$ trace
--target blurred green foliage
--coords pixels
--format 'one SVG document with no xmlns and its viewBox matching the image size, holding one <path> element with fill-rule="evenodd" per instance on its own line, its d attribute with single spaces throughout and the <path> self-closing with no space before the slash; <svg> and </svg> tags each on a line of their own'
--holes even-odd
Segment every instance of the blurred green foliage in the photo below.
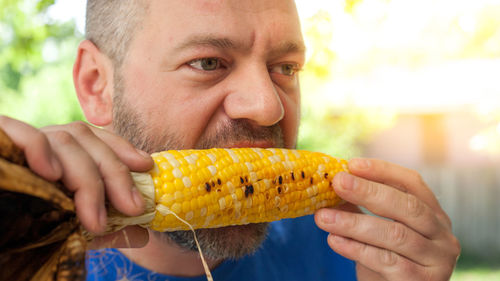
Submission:
<svg viewBox="0 0 500 281">
<path fill-rule="evenodd" d="M 325 100 L 325 95 L 319 94 L 325 91 L 323 87 L 334 78 L 334 73 L 338 71 L 336 63 L 337 55 L 330 45 L 333 39 L 333 30 L 332 15 L 321 10 L 311 17 L 302 20 L 303 31 L 308 47 L 308 59 L 303 71 L 300 75 L 302 98 L 302 114 L 298 145 L 299 149 L 318 151 L 344 158 L 358 157 L 362 155 L 362 149 L 375 133 L 390 126 L 396 121 L 396 113 L 388 110 L 361 108 L 354 105 L 336 105 L 329 101 Z M 346 9 L 350 10 L 362 1 L 356 0 L 346 1 Z M 327 93 L 333 96 L 340 93 Z"/>
<path fill-rule="evenodd" d="M 460 257 L 457 264 L 456 268 L 450 281 L 470 281 L 483 280 L 500 281 L 500 261 L 499 257 L 491 257 L 487 258 L 483 257 L 479 257 L 476 255 L 465 252 L 463 252 Z"/>
<path fill-rule="evenodd" d="M 84 118 L 77 102 L 72 85 L 71 70 L 73 60 L 76 53 L 76 47 L 82 36 L 76 30 L 74 21 L 60 22 L 48 17 L 48 11 L 53 4 L 55 0 L 0 0 L 0 114 L 7 115 L 24 121 L 36 126 L 63 123 Z"/>
<path fill-rule="evenodd" d="M 390 112 L 373 109 L 363 109 L 352 106 L 342 107 L 327 106 L 304 104 L 303 106 L 298 148 L 303 149 L 323 152 L 337 157 L 346 158 L 361 157 L 363 153 L 362 149 L 372 139 L 373 135 L 385 128 L 389 127 L 396 121 L 396 115 Z"/>
<path fill-rule="evenodd" d="M 38 127 L 53 124 L 58 124 L 85 119 L 76 99 L 72 83 L 71 70 L 78 42 L 84 37 L 76 30 L 74 21 L 59 22 L 53 19 L 48 15 L 49 8 L 54 4 L 54 0 L 0 0 L 0 114 L 7 115 L 24 121 Z M 326 44 L 332 40 L 330 16 L 322 12 L 304 22 L 304 34 L 310 43 L 311 56 L 301 78 L 303 98 L 302 121 L 299 136 L 299 148 L 325 152 L 340 157 L 353 157 L 361 154 L 360 147 L 374 132 L 390 124 L 393 115 L 373 110 L 369 111 L 351 107 L 336 108 L 317 101 L 314 94 L 331 76 L 331 66 L 337 56 Z"/>
</svg>

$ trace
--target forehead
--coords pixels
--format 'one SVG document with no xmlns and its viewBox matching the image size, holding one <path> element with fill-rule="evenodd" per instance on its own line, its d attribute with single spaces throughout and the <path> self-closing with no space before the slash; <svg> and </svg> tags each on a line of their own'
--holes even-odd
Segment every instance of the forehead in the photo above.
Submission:
<svg viewBox="0 0 500 281">
<path fill-rule="evenodd" d="M 284 41 L 303 44 L 299 20 L 293 0 L 171 0 L 152 0 L 147 13 L 144 18 L 138 35 L 151 43 L 164 44 L 171 46 L 194 34 L 200 34 L 215 35 L 220 37 L 229 38 L 250 47 L 257 43 L 267 46 Z"/>
</svg>

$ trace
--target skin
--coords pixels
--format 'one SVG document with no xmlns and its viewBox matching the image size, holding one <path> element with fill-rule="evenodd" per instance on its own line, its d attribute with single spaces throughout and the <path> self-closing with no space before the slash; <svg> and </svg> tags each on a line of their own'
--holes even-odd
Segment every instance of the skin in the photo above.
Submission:
<svg viewBox="0 0 500 281">
<path fill-rule="evenodd" d="M 124 83 L 124 99 L 148 126 L 148 135 L 173 133 L 182 140 L 180 148 L 196 147 L 204 137 L 214 134 L 219 127 L 233 120 L 244 120 L 256 128 L 278 125 L 282 129 L 284 146 L 290 148 L 295 146 L 298 126 L 300 99 L 298 77 L 283 71 L 282 65 L 302 65 L 304 58 L 303 41 L 293 1 L 173 1 L 153 0 L 139 31 L 133 38 L 121 71 Z M 359 280 L 448 280 L 461 250 L 458 241 L 452 234 L 450 221 L 433 194 L 416 172 L 394 164 L 375 159 L 354 159 L 349 162 L 350 173 L 335 176 L 336 192 L 348 202 L 339 209 L 320 209 L 315 215 L 317 226 L 330 233 L 327 243 L 333 250 L 355 261 Z M 129 171 L 146 171 L 154 165 L 147 153 L 136 150 L 129 142 L 113 133 L 114 70 L 112 64 L 90 41 L 80 43 L 73 73 L 76 92 L 88 120 L 102 129 L 80 122 L 37 129 L 11 118 L 0 116 L 0 127 L 25 151 L 30 167 L 47 180 L 62 180 L 66 187 L 75 193 L 77 213 L 84 227 L 95 233 L 101 233 L 105 221 L 104 197 L 126 215 L 139 215 L 145 204 L 132 186 Z M 133 227 L 119 233 L 102 237 L 94 241 L 93 247 L 145 247 L 124 249 L 123 253 L 142 266 L 163 273 L 181 276 L 196 276 L 204 273 L 197 252 L 186 251 L 155 234 Z M 220 58 L 221 67 L 213 71 L 200 70 L 200 58 Z M 233 139 L 224 146 L 272 146 L 276 144 L 269 141 L 251 142 Z M 360 213 L 359 205 L 382 217 L 375 217 Z M 214 268 L 222 260 L 208 259 L 209 267 Z"/>
</svg>

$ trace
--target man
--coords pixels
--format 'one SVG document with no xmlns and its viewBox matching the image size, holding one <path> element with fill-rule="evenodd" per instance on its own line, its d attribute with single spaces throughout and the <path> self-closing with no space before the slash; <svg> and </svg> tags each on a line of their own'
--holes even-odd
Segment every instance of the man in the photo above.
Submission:
<svg viewBox="0 0 500 281">
<path fill-rule="evenodd" d="M 141 197 L 133 187 L 128 171 L 146 171 L 152 167 L 152 160 L 145 152 L 173 149 L 223 147 L 295 147 L 299 116 L 300 96 L 297 72 L 304 64 L 304 45 L 293 0 L 214 1 L 190 0 L 88 0 L 87 39 L 80 44 L 73 72 L 75 88 L 83 110 L 89 122 L 104 129 L 97 128 L 80 122 L 37 130 L 24 123 L 4 117 L 0 117 L 0 125 L 26 153 L 30 167 L 48 180 L 62 180 L 67 188 L 74 192 L 78 216 L 85 227 L 95 233 L 101 232 L 106 221 L 105 197 L 119 210 L 128 215 L 140 215 L 144 205 Z M 337 209 L 322 209 L 315 216 L 266 224 L 256 224 L 196 231 L 215 280 L 353 280 L 402 280 L 449 280 L 461 248 L 453 235 L 449 219 L 419 175 L 413 171 L 375 159 L 353 159 L 348 163 L 352 175 L 342 174 L 335 177 L 336 192 L 349 203 Z M 129 226 L 124 232 L 96 239 L 92 247 L 130 247 L 117 250 L 91 251 L 88 262 L 89 280 L 109 279 L 148 280 L 203 280 L 204 272 L 190 232 L 156 233 Z M 367 208 L 380 217 L 363 215 L 355 205 Z"/>
</svg>

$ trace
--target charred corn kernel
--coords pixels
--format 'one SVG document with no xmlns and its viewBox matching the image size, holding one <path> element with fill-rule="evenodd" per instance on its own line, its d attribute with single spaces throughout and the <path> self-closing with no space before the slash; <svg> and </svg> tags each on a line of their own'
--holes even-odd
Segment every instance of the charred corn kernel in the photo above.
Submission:
<svg viewBox="0 0 500 281">
<path fill-rule="evenodd" d="M 132 173 L 136 185 L 143 194 L 146 202 L 146 213 L 138 217 L 125 217 L 114 211 L 108 220 L 108 232 L 113 232 L 127 225 L 136 224 L 159 231 L 189 230 L 189 226 L 180 220 L 187 221 L 194 228 L 211 228 L 252 223 L 267 222 L 283 218 L 290 218 L 310 214 L 321 207 L 333 207 L 341 201 L 333 190 L 333 179 L 336 173 L 347 170 L 347 162 L 321 153 L 296 150 L 249 148 L 235 148 L 231 149 L 186 150 L 160 152 L 152 154 L 155 165 L 149 173 Z"/>
<path fill-rule="evenodd" d="M 140 174 L 150 177 L 150 181 L 154 188 L 150 193 L 152 197 L 148 215 L 142 216 L 143 220 L 140 224 L 159 231 L 189 230 L 188 226 L 175 216 L 189 222 L 194 228 L 210 228 L 251 223 L 267 222 L 279 219 L 307 215 L 322 207 L 333 207 L 342 200 L 333 191 L 333 178 L 336 173 L 347 170 L 347 162 L 321 153 L 304 151 L 272 148 L 268 149 L 254 148 L 235 148 L 233 149 L 219 149 L 166 151 L 152 154 L 156 166 L 147 174 Z"/>
</svg>

